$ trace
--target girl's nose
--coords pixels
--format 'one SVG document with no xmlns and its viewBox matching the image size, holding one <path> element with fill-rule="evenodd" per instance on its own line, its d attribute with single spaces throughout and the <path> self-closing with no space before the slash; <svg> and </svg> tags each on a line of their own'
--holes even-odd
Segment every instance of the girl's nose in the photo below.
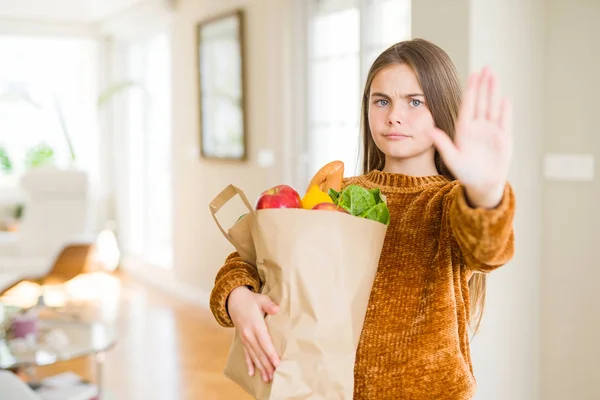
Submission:
<svg viewBox="0 0 600 400">
<path fill-rule="evenodd" d="M 391 125 L 402 125 L 404 122 L 404 116 L 402 110 L 399 108 L 402 108 L 397 106 L 390 110 L 388 117 L 388 124 Z"/>
</svg>

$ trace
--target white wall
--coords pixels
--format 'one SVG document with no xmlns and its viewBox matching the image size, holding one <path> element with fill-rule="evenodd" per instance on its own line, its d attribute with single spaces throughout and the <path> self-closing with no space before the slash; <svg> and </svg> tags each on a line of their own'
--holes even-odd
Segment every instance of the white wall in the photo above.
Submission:
<svg viewBox="0 0 600 400">
<path fill-rule="evenodd" d="M 470 0 L 431 0 L 423 1 L 413 0 L 411 8 L 411 31 L 413 38 L 422 38 L 431 41 L 446 51 L 453 60 L 462 81 L 466 82 L 469 71 L 469 43 L 470 29 L 469 20 Z"/>
<path fill-rule="evenodd" d="M 490 275 L 485 313 L 480 332 L 472 343 L 472 356 L 478 385 L 477 400 L 530 400 L 539 398 L 539 284 L 540 262 L 540 161 L 542 125 L 542 67 L 541 63 L 542 35 L 542 0 L 458 0 L 454 1 L 430 0 L 425 1 L 413 1 L 413 37 L 422 37 L 436 43 L 446 50 L 454 60 L 463 82 L 470 71 L 478 70 L 485 65 L 491 66 L 501 79 L 502 89 L 512 98 L 515 110 L 514 121 L 515 151 L 512 170 L 509 178 L 517 193 L 516 238 L 516 253 L 512 262 Z"/>
<path fill-rule="evenodd" d="M 568 182 L 548 181 L 543 184 L 543 231 L 542 320 L 542 400 L 578 399 L 589 400 L 600 398 L 600 313 L 598 242 L 600 235 L 600 217 L 597 206 L 600 202 L 600 183 L 597 178 L 591 182 Z M 548 153 L 584 153 L 593 155 L 596 160 L 596 175 L 598 175 L 598 160 L 600 156 L 600 135 L 598 124 L 600 81 L 600 24 L 600 2 L 596 0 L 546 0 L 545 34 L 545 118 L 544 151 Z"/>
<path fill-rule="evenodd" d="M 113 48 L 122 40 L 128 40 L 146 32 L 159 28 L 168 29 L 171 34 L 172 125 L 173 223 L 173 269 L 169 271 L 131 257 L 125 259 L 124 266 L 132 274 L 196 301 L 206 304 L 217 272 L 226 257 L 233 249 L 217 228 L 209 212 L 208 203 L 223 189 L 231 183 L 243 189 L 252 203 L 262 191 L 279 183 L 295 184 L 303 179 L 302 170 L 297 161 L 300 156 L 294 149 L 300 147 L 303 124 L 298 112 L 291 111 L 303 109 L 302 97 L 292 94 L 302 91 L 303 62 L 297 60 L 302 57 L 304 40 L 299 40 L 301 0 L 237 0 L 205 1 L 181 0 L 174 10 L 169 11 L 162 0 L 148 0 L 99 24 L 98 31 L 113 38 Z M 209 160 L 200 158 L 196 47 L 196 23 L 242 8 L 245 13 L 245 65 L 248 149 L 248 160 L 244 162 Z M 241 201 L 234 199 L 236 207 L 224 209 L 219 215 L 226 227 L 242 213 Z M 274 153 L 274 164 L 267 168 L 258 165 L 258 155 L 262 150 Z M 127 153 L 117 143 L 115 155 L 118 164 L 126 161 Z M 120 193 L 125 193 L 124 188 L 115 187 L 117 202 L 128 201 Z M 120 107 L 116 106 L 114 118 L 122 118 Z M 118 75 L 118 63 L 108 66 Z M 112 134 L 118 143 L 118 133 L 113 129 Z M 123 183 L 123 179 L 115 179 L 115 184 Z M 124 53 L 117 50 L 117 59 Z"/>
<path fill-rule="evenodd" d="M 544 97 L 542 83 L 543 69 L 542 62 L 543 40 L 543 6 L 541 0 L 471 0 L 470 66 L 473 71 L 490 64 L 499 74 L 503 90 L 512 98 L 514 113 L 514 155 L 510 178 L 517 195 L 517 210 L 515 223 L 516 249 L 514 260 L 490 276 L 487 300 L 486 320 L 481 333 L 475 340 L 473 346 L 473 360 L 479 383 L 478 399 L 490 400 L 494 399 L 529 400 L 539 398 L 540 371 L 539 322 L 540 299 L 539 279 L 540 275 L 541 239 L 540 221 L 541 215 L 541 182 L 540 177 L 541 143 L 544 126 L 542 118 Z"/>
<path fill-rule="evenodd" d="M 9 21 L 13 21 L 18 24 L 23 22 L 52 23 L 58 26 L 66 24 L 88 24 L 129 9 L 147 0 L 54 0 L 50 1 L 44 0 L 0 0 L 0 19 L 5 19 Z"/>
<path fill-rule="evenodd" d="M 284 157 L 287 153 L 286 132 L 290 132 L 289 72 L 291 41 L 291 2 L 280 0 L 250 0 L 193 1 L 182 1 L 173 19 L 173 75 L 174 189 L 174 266 L 177 279 L 208 293 L 212 288 L 216 273 L 232 248 L 218 230 L 209 212 L 208 205 L 211 199 L 228 184 L 232 183 L 243 189 L 252 201 L 264 190 L 274 185 L 288 181 L 290 160 Z M 199 159 L 199 121 L 197 105 L 195 45 L 195 26 L 197 22 L 229 11 L 237 7 L 243 7 L 246 12 L 246 72 L 249 160 L 245 163 L 210 161 Z M 262 168 L 257 165 L 257 153 L 262 149 L 272 149 L 275 154 L 275 165 L 271 168 Z M 224 220 L 229 220 L 233 216 L 223 213 Z"/>
</svg>

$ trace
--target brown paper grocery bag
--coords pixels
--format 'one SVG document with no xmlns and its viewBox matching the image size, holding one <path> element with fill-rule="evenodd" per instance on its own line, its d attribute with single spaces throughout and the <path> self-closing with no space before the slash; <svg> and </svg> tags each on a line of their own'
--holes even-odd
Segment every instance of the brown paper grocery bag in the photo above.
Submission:
<svg viewBox="0 0 600 400">
<path fill-rule="evenodd" d="M 243 345 L 236 333 L 234 337 L 224 374 L 257 399 L 352 399 L 354 383 L 353 377 L 355 356 L 373 281 L 376 272 L 387 227 L 383 224 L 339 212 L 296 209 L 270 209 L 255 211 L 245 199 L 250 213 L 227 231 L 221 230 L 238 251 L 247 249 L 253 243 L 256 256 L 255 264 L 263 281 L 262 292 L 279 305 L 279 313 L 265 318 L 268 328 L 281 361 L 270 384 L 263 383 L 258 373 L 250 377 L 245 363 Z M 211 204 L 211 211 L 215 216 L 218 203 L 237 194 L 245 198 L 240 189 L 229 186 Z"/>
</svg>

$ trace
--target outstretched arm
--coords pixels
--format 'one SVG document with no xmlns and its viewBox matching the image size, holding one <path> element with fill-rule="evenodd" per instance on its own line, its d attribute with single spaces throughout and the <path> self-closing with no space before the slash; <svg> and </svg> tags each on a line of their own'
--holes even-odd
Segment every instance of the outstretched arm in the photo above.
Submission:
<svg viewBox="0 0 600 400">
<path fill-rule="evenodd" d="M 450 194 L 450 222 L 454 236 L 460 246 L 468 266 L 475 270 L 488 271 L 506 263 L 512 257 L 514 250 L 514 239 L 513 224 L 515 205 L 514 193 L 507 181 L 508 172 L 512 153 L 511 107 L 507 97 L 499 101 L 497 78 L 485 67 L 481 73 L 471 75 L 461 107 L 457 123 L 454 141 L 444 132 L 435 127 L 431 133 L 432 139 L 444 162 L 460 183 Z"/>
</svg>

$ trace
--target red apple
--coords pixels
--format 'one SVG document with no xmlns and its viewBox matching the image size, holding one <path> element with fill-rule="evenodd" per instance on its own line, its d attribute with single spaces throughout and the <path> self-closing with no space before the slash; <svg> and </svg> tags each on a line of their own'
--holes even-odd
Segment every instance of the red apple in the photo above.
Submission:
<svg viewBox="0 0 600 400">
<path fill-rule="evenodd" d="M 311 209 L 314 210 L 326 210 L 344 212 L 344 213 L 349 214 L 349 212 L 343 208 L 331 203 L 323 202 L 325 203 L 320 203 L 316 205 Z"/>
<path fill-rule="evenodd" d="M 286 185 L 279 185 L 263 192 L 259 197 L 256 206 L 256 210 L 275 208 L 301 208 L 301 198 L 297 191 L 291 187 Z"/>
</svg>

